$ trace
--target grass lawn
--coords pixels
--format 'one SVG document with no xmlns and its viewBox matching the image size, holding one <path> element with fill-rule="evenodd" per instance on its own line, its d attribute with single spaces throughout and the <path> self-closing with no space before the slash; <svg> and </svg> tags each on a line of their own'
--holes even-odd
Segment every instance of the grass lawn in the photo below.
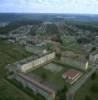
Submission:
<svg viewBox="0 0 98 100">
<path fill-rule="evenodd" d="M 7 81 L 2 79 L 1 81 L 0 79 L 0 100 L 33 100 L 33 99 L 23 92 L 21 91 L 17 88 L 11 84 L 7 82 Z"/>
<path fill-rule="evenodd" d="M 42 80 L 43 78 L 43 73 L 46 77 L 45 81 L 46 81 L 50 82 L 59 86 L 62 86 L 67 85 L 67 86 L 69 85 L 65 82 L 66 81 L 62 79 L 62 75 L 67 69 L 68 68 L 63 68 L 63 70 L 59 72 L 52 72 L 49 70 L 46 69 L 42 67 L 36 70 L 31 72 L 33 74 L 39 76 Z"/>
<path fill-rule="evenodd" d="M 5 70 L 5 66 L 8 64 L 13 63 L 28 56 L 30 56 L 30 53 L 27 53 L 25 49 L 19 45 L 17 44 L 12 44 L 5 40 L 0 39 L 0 100 L 33 100 L 29 97 L 25 95 L 27 94 L 25 94 L 18 89 L 10 85 L 6 82 L 4 80 L 4 76 L 5 76 L 7 71 Z"/>
<path fill-rule="evenodd" d="M 31 55 L 29 54 L 31 53 L 27 53 L 25 49 L 19 45 L 17 44 L 12 44 L 5 40 L 0 39 L 0 78 L 2 74 L 3 76 L 5 73 L 4 69 L 5 65 L 9 64 L 24 58 Z"/>
<path fill-rule="evenodd" d="M 98 84 L 98 71 L 97 71 L 97 78 L 95 80 L 92 80 L 90 79 L 78 91 L 77 94 L 76 93 L 75 100 L 87 100 L 85 99 L 86 96 L 89 96 L 91 99 L 90 100 L 98 100 L 98 93 L 92 93 L 90 89 L 93 83 L 95 83 Z M 89 100 L 89 99 L 88 100 Z"/>
</svg>

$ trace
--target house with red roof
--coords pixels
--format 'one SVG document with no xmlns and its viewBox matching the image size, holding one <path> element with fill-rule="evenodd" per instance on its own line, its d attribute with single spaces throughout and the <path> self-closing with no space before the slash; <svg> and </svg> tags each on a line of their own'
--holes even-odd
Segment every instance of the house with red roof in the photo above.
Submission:
<svg viewBox="0 0 98 100">
<path fill-rule="evenodd" d="M 67 82 L 71 84 L 75 83 L 81 76 L 83 74 L 79 71 L 75 70 L 71 69 L 72 70 L 69 70 L 62 75 L 63 79 L 66 79 L 66 83 Z"/>
</svg>

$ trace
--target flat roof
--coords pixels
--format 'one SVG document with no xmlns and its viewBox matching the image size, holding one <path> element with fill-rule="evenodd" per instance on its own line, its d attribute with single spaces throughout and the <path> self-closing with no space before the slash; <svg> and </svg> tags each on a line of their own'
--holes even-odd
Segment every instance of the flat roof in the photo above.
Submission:
<svg viewBox="0 0 98 100">
<path fill-rule="evenodd" d="M 21 72 L 17 72 L 17 75 L 24 79 L 25 80 L 29 82 L 37 87 L 50 94 L 55 93 L 55 91 L 42 84 L 37 81 L 33 79 Z"/>
<path fill-rule="evenodd" d="M 63 53 L 63 58 L 64 56 L 67 60 L 67 58 L 77 61 L 82 62 L 84 62 L 82 63 L 87 62 L 86 56 L 84 55 L 78 54 L 80 53 L 75 53 L 71 51 L 66 51 L 64 52 Z"/>
<path fill-rule="evenodd" d="M 14 64 L 18 64 L 22 65 L 26 63 L 37 59 L 49 54 L 53 53 L 54 52 L 49 52 L 45 54 L 40 54 L 40 56 L 35 54 L 29 57 L 19 61 Z"/>
</svg>

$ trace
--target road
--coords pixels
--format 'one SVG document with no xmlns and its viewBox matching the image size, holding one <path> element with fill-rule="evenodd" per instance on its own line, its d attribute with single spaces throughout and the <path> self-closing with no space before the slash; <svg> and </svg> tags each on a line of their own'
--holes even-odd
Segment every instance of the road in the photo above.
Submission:
<svg viewBox="0 0 98 100">
<path fill-rule="evenodd" d="M 87 80 L 96 70 L 97 68 L 98 70 L 98 67 L 93 67 L 91 71 L 87 73 L 78 81 L 69 89 L 66 95 L 66 99 L 69 100 L 74 100 L 75 93 L 77 92 L 77 91 Z"/>
</svg>

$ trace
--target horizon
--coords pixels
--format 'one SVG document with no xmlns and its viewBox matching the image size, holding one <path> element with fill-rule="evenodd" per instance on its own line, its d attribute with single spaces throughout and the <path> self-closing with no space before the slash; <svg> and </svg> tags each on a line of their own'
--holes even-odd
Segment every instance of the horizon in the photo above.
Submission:
<svg viewBox="0 0 98 100">
<path fill-rule="evenodd" d="M 72 0 L 68 1 L 70 0 L 62 0 L 62 3 L 61 0 L 12 0 L 14 1 L 10 0 L 3 0 L 1 1 L 0 2 L 0 13 L 28 13 L 26 14 L 31 13 L 41 13 L 39 14 L 43 13 L 56 14 L 98 14 L 98 0 Z"/>
<path fill-rule="evenodd" d="M 36 14 L 44 14 L 57 15 L 98 15 L 98 14 L 94 14 L 86 13 L 46 13 L 48 12 L 44 13 L 38 12 L 33 13 L 32 11 L 32 13 L 26 12 L 0 12 L 0 14 L 31 14 L 29 15 Z"/>
</svg>

